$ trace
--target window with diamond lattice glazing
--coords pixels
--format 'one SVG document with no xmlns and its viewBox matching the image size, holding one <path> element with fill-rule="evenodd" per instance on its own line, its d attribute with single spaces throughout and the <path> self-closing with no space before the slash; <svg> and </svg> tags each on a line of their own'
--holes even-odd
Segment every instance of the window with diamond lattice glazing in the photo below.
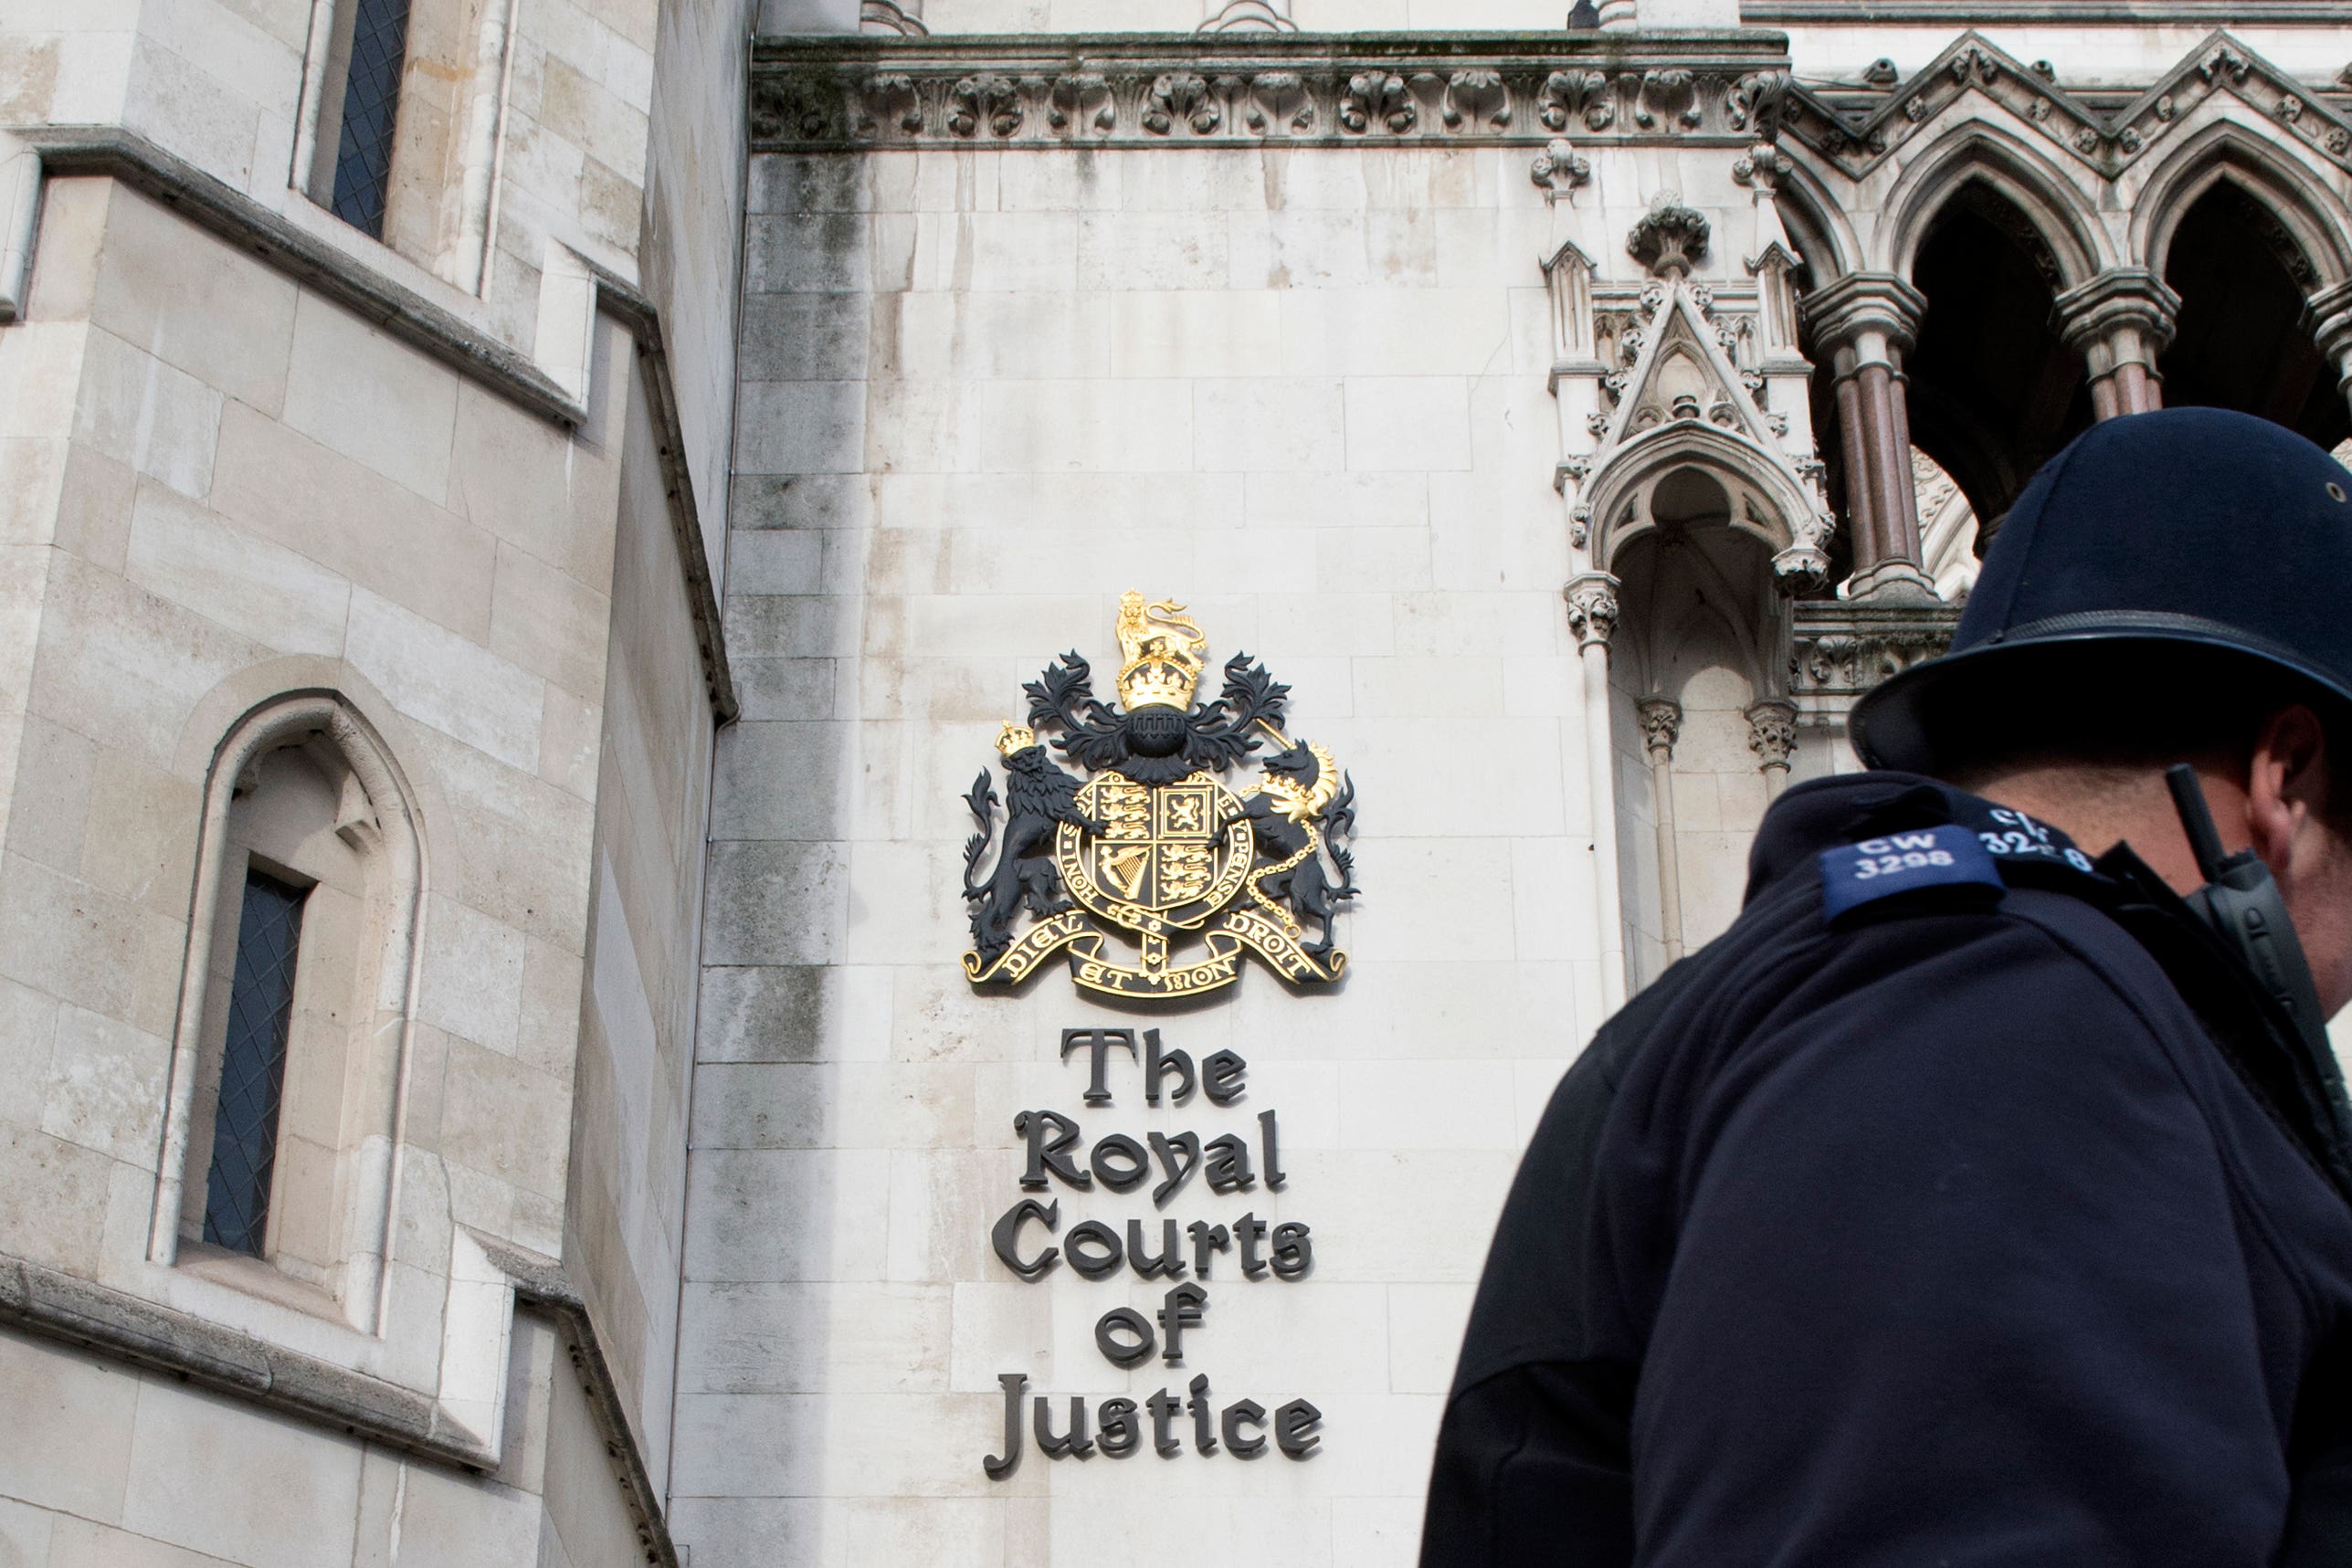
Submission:
<svg viewBox="0 0 2352 1568">
<path fill-rule="evenodd" d="M 389 193 L 399 94 L 406 57 L 409 0 L 353 0 L 356 5 L 330 206 L 337 216 L 381 239 Z"/>
<path fill-rule="evenodd" d="M 264 1246 L 293 1006 L 296 971 L 305 891 L 258 871 L 248 871 L 244 887 L 208 1180 L 203 1235 L 205 1241 L 258 1257 Z"/>
</svg>

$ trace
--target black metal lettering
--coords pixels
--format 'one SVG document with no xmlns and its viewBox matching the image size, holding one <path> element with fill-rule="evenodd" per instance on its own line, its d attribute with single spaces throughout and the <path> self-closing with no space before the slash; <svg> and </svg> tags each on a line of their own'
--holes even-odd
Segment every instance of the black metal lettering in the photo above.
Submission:
<svg viewBox="0 0 2352 1568">
<path fill-rule="evenodd" d="M 1052 1432 L 1049 1417 L 1050 1401 L 1041 1394 L 1031 1401 L 1033 1429 L 1039 1449 L 1049 1459 L 1071 1458 L 1082 1460 L 1092 1456 L 1093 1446 L 1088 1435 L 1088 1415 L 1083 1396 L 1070 1396 L 1070 1429 L 1067 1436 L 1058 1436 Z"/>
<path fill-rule="evenodd" d="M 1049 1246 L 1033 1261 L 1023 1262 L 1018 1253 L 1018 1242 L 1021 1226 L 1032 1218 L 1040 1222 L 1049 1233 L 1059 1228 L 1059 1202 L 1041 1204 L 1033 1199 L 1022 1199 L 998 1218 L 990 1229 L 990 1241 L 996 1255 L 1004 1265 L 1022 1279 L 1034 1281 L 1047 1275 L 1058 1263 L 1060 1249 Z"/>
<path fill-rule="evenodd" d="M 1267 1266 L 1258 1256 L 1258 1244 L 1266 1237 L 1268 1226 L 1252 1214 L 1244 1215 L 1234 1226 L 1234 1234 L 1240 1246 L 1242 1269 L 1245 1277 L 1253 1279 L 1262 1278 L 1267 1271 Z M 1074 1237 L 1065 1241 L 1073 1253 L 1071 1260 L 1075 1265 Z"/>
<path fill-rule="evenodd" d="M 1173 1423 L 1181 1407 L 1165 1386 L 1146 1398 L 1145 1405 L 1153 1426 L 1155 1450 L 1163 1458 L 1175 1457 L 1180 1450 L 1180 1443 L 1173 1436 Z"/>
<path fill-rule="evenodd" d="M 1113 1458 L 1124 1458 L 1136 1451 L 1141 1440 L 1141 1429 L 1136 1418 L 1138 1406 L 1133 1399 L 1113 1397 L 1103 1401 L 1098 1408 L 1097 1447 L 1103 1456 Z"/>
<path fill-rule="evenodd" d="M 1169 1097 L 1171 1104 L 1183 1105 L 1195 1092 L 1197 1080 L 1192 1058 L 1188 1053 L 1180 1048 L 1163 1054 L 1160 1043 L 1160 1031 L 1155 1028 L 1144 1030 L 1144 1056 L 1145 1103 L 1155 1107 L 1161 1103 L 1162 1084 L 1166 1077 L 1175 1076 L 1178 1086 Z"/>
<path fill-rule="evenodd" d="M 1025 1373 L 1009 1373 L 998 1374 L 1004 1403 L 1004 1428 L 1003 1455 L 983 1457 L 984 1472 L 992 1479 L 1002 1479 L 1017 1468 L 1021 1457 L 1023 1442 L 1020 1416 L 1028 1380 Z"/>
<path fill-rule="evenodd" d="M 1323 1418 L 1320 1409 L 1303 1397 L 1284 1404 L 1274 1413 L 1275 1440 L 1285 1456 L 1294 1460 L 1306 1458 L 1321 1441 L 1317 1430 Z"/>
<path fill-rule="evenodd" d="M 1243 1398 L 1226 1407 L 1221 1419 L 1221 1433 L 1226 1449 L 1237 1458 L 1247 1459 L 1257 1458 L 1266 1447 L 1266 1438 L 1262 1436 L 1267 1413 L 1264 1407 L 1253 1400 Z M 1244 1423 L 1254 1425 L 1262 1435 L 1244 1437 L 1239 1431 Z"/>
<path fill-rule="evenodd" d="M 1284 1222 L 1274 1226 L 1271 1235 L 1271 1260 L 1274 1275 L 1286 1280 L 1304 1278 L 1313 1269 L 1313 1250 L 1309 1226 L 1303 1222 Z"/>
<path fill-rule="evenodd" d="M 1195 1274 L 1202 1279 L 1209 1278 L 1211 1258 L 1214 1252 L 1230 1250 L 1230 1234 L 1225 1226 L 1197 1220 L 1187 1226 L 1193 1250 Z"/>
<path fill-rule="evenodd" d="M 1175 1286 L 1165 1294 L 1163 1306 L 1156 1314 L 1163 1343 L 1162 1359 L 1169 1365 L 1183 1365 L 1182 1340 L 1186 1329 L 1199 1326 L 1204 1322 L 1208 1292 L 1197 1284 L 1188 1283 Z"/>
<path fill-rule="evenodd" d="M 1239 1100 L 1246 1091 L 1242 1080 L 1247 1069 L 1246 1058 L 1229 1050 L 1220 1050 L 1204 1058 L 1201 1064 L 1201 1080 L 1204 1092 L 1214 1104 L 1226 1105 Z"/>
<path fill-rule="evenodd" d="M 1276 1110 L 1270 1109 L 1258 1115 L 1261 1129 L 1261 1148 L 1265 1186 L 1271 1191 L 1281 1191 L 1286 1184 L 1286 1176 L 1281 1166 L 1279 1155 L 1279 1136 Z"/>
<path fill-rule="evenodd" d="M 1123 1256 L 1119 1234 L 1107 1225 L 1098 1221 L 1085 1221 L 1078 1225 L 1062 1237 L 1066 1258 L 1074 1270 L 1088 1280 L 1100 1280 L 1119 1270 Z"/>
<path fill-rule="evenodd" d="M 1106 1190 L 1122 1194 L 1139 1185 L 1150 1176 L 1150 1158 L 1143 1145 L 1125 1134 L 1113 1133 L 1096 1142 L 1089 1158 L 1092 1173 Z"/>
<path fill-rule="evenodd" d="M 1153 1189 L 1152 1197 L 1155 1207 L 1164 1207 L 1172 1196 L 1188 1181 L 1199 1165 L 1202 1149 L 1198 1134 L 1188 1131 L 1171 1137 L 1158 1131 L 1149 1133 L 1150 1146 L 1166 1177 Z"/>
<path fill-rule="evenodd" d="M 1204 1179 L 1211 1191 L 1221 1194 L 1251 1190 L 1256 1186 L 1249 1144 L 1238 1135 L 1227 1133 L 1208 1142 L 1204 1150 Z"/>
<path fill-rule="evenodd" d="M 1130 1218 L 1126 1226 L 1126 1249 L 1128 1261 L 1138 1276 L 1146 1279 L 1156 1278 L 1181 1279 L 1187 1270 L 1182 1256 L 1177 1224 L 1173 1218 L 1162 1221 L 1162 1245 L 1156 1256 L 1144 1250 L 1144 1221 Z"/>
<path fill-rule="evenodd" d="M 1089 1028 L 1085 1029 L 1065 1029 L 1061 1032 L 1060 1058 L 1066 1062 L 1073 1047 L 1084 1046 L 1090 1054 L 1090 1085 L 1082 1097 L 1085 1103 L 1091 1105 L 1108 1105 L 1113 1099 L 1106 1081 L 1107 1050 L 1114 1045 L 1125 1048 L 1133 1058 L 1135 1051 L 1134 1033 L 1128 1029 Z"/>
<path fill-rule="evenodd" d="M 1015 1117 L 1015 1131 L 1027 1141 L 1026 1168 L 1018 1184 L 1027 1191 L 1046 1190 L 1049 1173 L 1075 1189 L 1091 1190 L 1092 1176 L 1079 1170 L 1067 1152 L 1080 1142 L 1081 1129 L 1075 1121 L 1050 1110 L 1023 1110 Z M 1049 1142 L 1047 1134 L 1050 1131 L 1056 1134 Z"/>
<path fill-rule="evenodd" d="M 1213 1433 L 1214 1416 L 1209 1399 L 1209 1379 L 1205 1373 L 1193 1378 L 1188 1385 L 1189 1397 L 1186 1407 L 1193 1418 L 1195 1452 L 1203 1455 L 1211 1455 L 1218 1451 L 1218 1441 Z"/>
<path fill-rule="evenodd" d="M 1094 1330 L 1095 1342 L 1101 1353 L 1116 1366 L 1130 1367 L 1150 1358 L 1158 1346 L 1150 1323 L 1139 1310 L 1123 1307 L 1113 1309 L 1099 1319 Z M 1122 1331 L 1133 1338 L 1123 1342 L 1119 1336 Z"/>
</svg>

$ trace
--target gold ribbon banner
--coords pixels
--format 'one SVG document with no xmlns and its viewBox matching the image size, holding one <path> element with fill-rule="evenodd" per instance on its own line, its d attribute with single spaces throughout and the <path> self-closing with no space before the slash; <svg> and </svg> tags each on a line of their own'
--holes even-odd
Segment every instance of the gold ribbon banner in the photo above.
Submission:
<svg viewBox="0 0 2352 1568">
<path fill-rule="evenodd" d="M 974 984 L 1017 986 L 1055 953 L 1066 948 L 1073 979 L 1079 985 L 1105 994 L 1164 996 L 1188 994 L 1217 989 L 1235 981 L 1243 950 L 1253 952 L 1284 979 L 1299 983 L 1327 983 L 1337 978 L 1345 967 L 1346 955 L 1334 952 L 1325 963 L 1308 954 L 1282 924 L 1253 910 L 1229 910 L 1205 935 L 1206 957 L 1151 970 L 1117 964 L 1104 959 L 1106 936 L 1076 909 L 1036 924 L 992 963 L 983 963 L 976 952 L 965 952 L 962 964 Z"/>
<path fill-rule="evenodd" d="M 969 980 L 976 984 L 1017 986 L 1059 949 L 1092 934 L 1098 951 L 1102 939 L 1081 910 L 1071 910 L 1035 924 L 992 963 L 985 963 L 976 952 L 965 952 L 961 962 Z"/>
<path fill-rule="evenodd" d="M 1218 937 L 1224 936 L 1231 943 L 1249 946 L 1281 977 L 1293 982 L 1329 982 L 1336 979 L 1345 969 L 1347 960 L 1345 952 L 1332 952 L 1327 962 L 1319 962 L 1301 946 L 1292 933 L 1280 922 L 1251 908 L 1228 911 L 1209 936 L 1211 948 L 1218 947 Z"/>
</svg>

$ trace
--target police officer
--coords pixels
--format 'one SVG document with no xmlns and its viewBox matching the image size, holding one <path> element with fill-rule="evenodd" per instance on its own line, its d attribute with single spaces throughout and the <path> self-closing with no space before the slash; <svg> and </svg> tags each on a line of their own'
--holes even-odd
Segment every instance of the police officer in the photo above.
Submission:
<svg viewBox="0 0 2352 1568">
<path fill-rule="evenodd" d="M 1851 736 L 1871 771 L 1790 788 L 1761 826 L 1740 919 L 1610 1019 L 1563 1080 L 1533 1139 L 1500 1222 L 1442 1423 L 1424 1531 L 1423 1568 L 1904 1568 L 1930 1564 L 2232 1568 L 2352 1562 L 2352 1176 L 2341 1084 L 2320 1026 L 2352 994 L 2352 475 L 2302 437 L 2249 416 L 2182 408 L 2103 422 L 2037 475 L 1999 532 L 1947 656 L 1891 679 L 1856 707 Z"/>
</svg>

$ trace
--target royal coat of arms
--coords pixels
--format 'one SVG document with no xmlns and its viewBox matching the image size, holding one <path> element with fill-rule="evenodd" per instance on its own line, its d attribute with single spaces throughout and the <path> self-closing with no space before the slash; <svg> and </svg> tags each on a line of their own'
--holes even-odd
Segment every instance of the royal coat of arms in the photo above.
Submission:
<svg viewBox="0 0 2352 1568">
<path fill-rule="evenodd" d="M 1242 952 L 1253 952 L 1285 980 L 1306 986 L 1335 983 L 1347 964 L 1334 941 L 1336 913 L 1356 892 L 1347 842 L 1353 828 L 1353 787 L 1324 747 L 1283 734 L 1288 689 L 1245 653 L 1228 660 L 1221 696 L 1204 705 L 1193 700 L 1208 645 L 1182 605 L 1126 592 L 1118 615 L 1118 710 L 1094 697 L 1088 661 L 1072 650 L 1022 689 L 1029 701 L 1027 724 L 1006 723 L 997 743 L 1005 773 L 1004 810 L 985 768 L 966 798 L 979 828 L 965 847 L 964 893 L 969 904 L 973 945 L 962 962 L 976 987 L 1017 986 L 1056 953 L 1066 953 L 1079 986 L 1120 996 L 1171 996 L 1212 990 L 1236 980 Z M 1222 775 L 1256 759 L 1261 774 L 1229 786 Z M 1052 749 L 1087 772 L 1077 777 L 1055 761 L 1039 732 L 1049 728 Z M 1134 943 L 1133 963 L 1116 962 L 1109 943 Z"/>
</svg>

